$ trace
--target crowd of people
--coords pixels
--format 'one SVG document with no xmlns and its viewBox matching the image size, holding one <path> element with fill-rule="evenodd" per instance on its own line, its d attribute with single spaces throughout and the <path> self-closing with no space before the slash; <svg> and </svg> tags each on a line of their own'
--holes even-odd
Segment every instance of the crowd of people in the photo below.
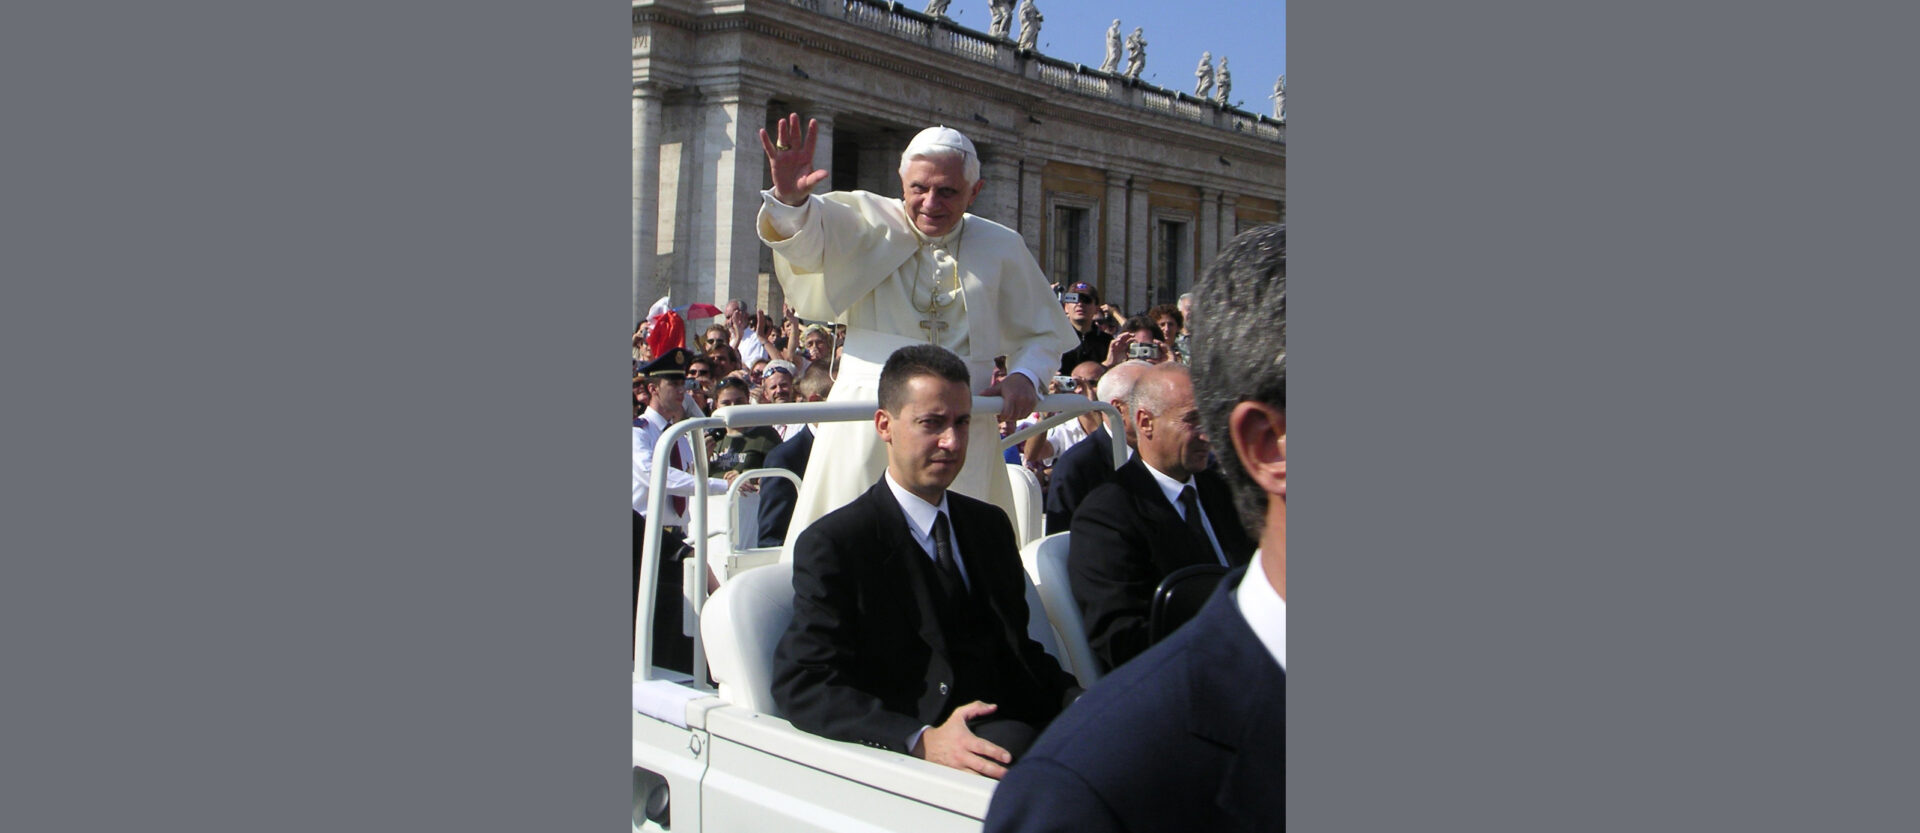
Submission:
<svg viewBox="0 0 1920 833">
<path fill-rule="evenodd" d="M 711 438 L 711 491 L 752 467 L 781 467 L 802 475 L 798 490 L 778 477 L 765 481 L 758 544 L 787 546 L 794 568 L 794 618 L 776 653 L 774 697 L 796 728 L 1005 779 L 988 817 L 988 830 L 1060 830 L 1126 807 L 1181 828 L 1218 826 L 1220 808 L 1163 799 L 1149 808 L 1141 770 L 1184 784 L 1234 771 L 1270 781 L 1241 808 L 1261 829 L 1284 819 L 1285 374 L 1284 226 L 1261 227 L 1238 236 L 1180 302 L 1121 315 L 1088 283 L 1048 284 L 1017 233 L 965 212 L 982 187 L 972 142 L 947 127 L 924 130 L 901 156 L 901 199 L 860 192 L 809 193 L 825 174 L 811 167 L 815 127 L 789 115 L 761 137 L 773 177 L 756 222 L 790 302 L 778 319 L 729 300 L 714 325 L 678 344 L 654 339 L 647 323 L 635 331 L 634 509 L 641 528 L 659 433 L 676 420 L 743 404 L 878 400 L 873 422 L 730 429 Z M 1047 532 L 1069 531 L 1068 581 L 1105 679 L 1086 692 L 1027 636 L 1022 567 L 1010 517 L 1005 460 L 1028 467 L 1044 484 Z M 1221 589 L 1190 624 L 1159 641 L 1148 629 L 1150 599 L 1164 577 L 1197 564 L 1222 571 Z M 1047 416 L 1034 410 L 1042 393 L 1074 393 L 1114 405 L 1125 432 L 1113 437 L 1098 414 L 1069 420 L 996 456 L 993 441 Z M 697 484 L 684 440 L 672 450 L 663 523 L 673 553 Z M 663 581 L 655 633 L 678 633 L 678 587 Z M 1156 723 L 1156 729 L 1120 738 L 1098 728 L 1117 718 Z M 656 637 L 655 663 L 674 668 L 684 647 Z M 973 418 L 973 396 L 1001 397 L 1003 410 Z M 1169 670 L 1221 661 L 1222 669 Z"/>
</svg>

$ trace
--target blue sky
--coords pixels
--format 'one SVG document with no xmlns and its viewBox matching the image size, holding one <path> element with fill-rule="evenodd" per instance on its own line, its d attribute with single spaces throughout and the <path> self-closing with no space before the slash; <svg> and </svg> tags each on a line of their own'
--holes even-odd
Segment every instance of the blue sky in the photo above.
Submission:
<svg viewBox="0 0 1920 833">
<path fill-rule="evenodd" d="M 1252 112 L 1272 114 L 1270 96 L 1275 78 L 1285 71 L 1286 37 L 1284 0 L 1175 0 L 1171 3 L 1142 0 L 1034 0 L 1044 20 L 1040 32 L 1040 51 L 1051 57 L 1098 67 L 1105 56 L 1105 32 L 1113 18 L 1122 20 L 1122 36 L 1141 26 L 1147 43 L 1147 63 L 1142 79 L 1190 94 L 1195 86 L 1194 72 L 1203 51 L 1211 51 L 1216 61 L 1223 55 L 1229 57 L 1233 80 L 1231 99 Z M 953 0 L 946 14 L 969 28 L 985 30 L 990 22 L 987 0 Z M 925 10 L 926 0 L 902 0 L 914 10 Z M 1019 32 L 1017 17 L 1010 38 Z"/>
</svg>

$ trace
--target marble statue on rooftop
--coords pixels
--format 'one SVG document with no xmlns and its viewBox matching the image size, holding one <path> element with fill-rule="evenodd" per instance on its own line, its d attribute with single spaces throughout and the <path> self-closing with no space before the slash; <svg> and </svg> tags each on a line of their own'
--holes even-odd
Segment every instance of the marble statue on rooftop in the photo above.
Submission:
<svg viewBox="0 0 1920 833">
<path fill-rule="evenodd" d="M 1106 34 L 1107 40 L 1105 57 L 1100 68 L 1101 72 L 1112 73 L 1117 71 L 1122 54 L 1121 20 L 1115 18 Z"/>
<path fill-rule="evenodd" d="M 1213 78 L 1212 57 L 1210 51 L 1205 51 L 1195 71 L 1196 83 L 1194 96 L 1203 99 L 1209 98 L 1213 85 Z"/>
<path fill-rule="evenodd" d="M 1037 10 L 1034 0 L 1022 0 L 1019 12 L 1021 29 L 1017 45 L 1019 49 L 1030 51 L 1038 51 L 1038 37 L 1044 17 Z"/>
<path fill-rule="evenodd" d="M 1218 104 L 1224 107 L 1230 105 L 1229 96 L 1231 81 L 1227 57 L 1223 55 L 1220 60 L 1217 72 L 1217 87 L 1216 100 Z"/>
<path fill-rule="evenodd" d="M 1126 74 L 1128 78 L 1138 80 L 1145 67 L 1145 54 L 1147 42 L 1143 36 L 1143 31 L 1141 27 L 1136 27 L 1128 37 L 1126 43 L 1129 54 Z"/>
<path fill-rule="evenodd" d="M 999 39 L 1006 39 L 1011 28 L 1014 0 L 989 0 L 991 21 L 988 32 L 990 36 Z"/>
<path fill-rule="evenodd" d="M 946 11 L 952 0 L 930 0 L 925 12 L 928 16 L 942 17 L 946 16 Z"/>
<path fill-rule="evenodd" d="M 1285 78 L 1284 74 L 1277 79 L 1272 93 L 1269 97 L 1274 100 L 1273 114 L 1275 119 L 1284 123 L 1285 119 Z"/>
</svg>

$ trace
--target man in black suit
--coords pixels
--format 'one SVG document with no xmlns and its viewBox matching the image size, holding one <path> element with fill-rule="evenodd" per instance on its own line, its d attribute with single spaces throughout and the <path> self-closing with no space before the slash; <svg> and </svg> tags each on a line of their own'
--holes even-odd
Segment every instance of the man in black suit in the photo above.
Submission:
<svg viewBox="0 0 1920 833">
<path fill-rule="evenodd" d="M 1082 613 L 1091 649 L 1107 670 L 1116 668 L 1149 647 L 1149 605 L 1156 585 L 1174 570 L 1194 564 L 1244 565 L 1255 547 L 1241 526 L 1225 483 L 1216 472 L 1207 471 L 1210 448 L 1206 432 L 1201 428 L 1188 369 L 1176 363 L 1166 363 L 1146 370 L 1133 390 L 1129 411 L 1139 454 L 1087 497 L 1072 519 L 1068 561 L 1069 585 Z"/>
<path fill-rule="evenodd" d="M 1047 486 L 1045 506 L 1045 533 L 1050 534 L 1069 530 L 1073 515 L 1086 496 L 1110 478 L 1114 471 L 1112 441 L 1103 421 L 1083 441 L 1061 453 L 1055 463 Z M 1115 407 L 1127 429 L 1126 441 L 1130 458 L 1135 439 L 1129 420 L 1127 403 L 1137 378 L 1154 365 L 1145 361 L 1130 360 L 1114 367 L 1103 375 L 1098 384 L 1096 398 Z"/>
<path fill-rule="evenodd" d="M 1225 249 L 1200 284 L 1192 344 L 1202 422 L 1213 436 L 1230 439 L 1232 449 L 1219 460 L 1250 533 L 1259 535 L 1261 547 L 1248 568 L 1230 573 L 1194 620 L 1108 677 L 1061 716 L 995 790 L 985 822 L 984 833 L 1097 833 L 1156 830 L 1259 831 L 1285 829 L 1285 567 L 1286 543 L 1284 226 L 1269 226 L 1245 232 Z"/>
<path fill-rule="evenodd" d="M 888 467 L 880 482 L 852 502 L 812 523 L 795 541 L 793 619 L 776 650 L 773 698 L 793 725 L 815 734 L 892 750 L 996 778 L 1080 689 L 1052 657 L 1027 636 L 1025 581 L 1011 524 L 997 507 L 947 490 L 966 458 L 972 403 L 967 368 L 953 353 L 928 344 L 896 350 L 881 372 L 875 428 L 887 448 Z"/>
</svg>

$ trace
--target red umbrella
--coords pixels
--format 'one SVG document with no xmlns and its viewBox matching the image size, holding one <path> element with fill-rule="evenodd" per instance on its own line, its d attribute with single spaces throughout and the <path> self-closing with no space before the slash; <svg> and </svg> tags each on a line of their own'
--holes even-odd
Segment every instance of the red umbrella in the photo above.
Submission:
<svg viewBox="0 0 1920 833">
<path fill-rule="evenodd" d="M 690 320 L 694 320 L 719 316 L 724 312 L 718 307 L 705 303 L 692 303 L 685 308 L 685 317 Z"/>
</svg>

